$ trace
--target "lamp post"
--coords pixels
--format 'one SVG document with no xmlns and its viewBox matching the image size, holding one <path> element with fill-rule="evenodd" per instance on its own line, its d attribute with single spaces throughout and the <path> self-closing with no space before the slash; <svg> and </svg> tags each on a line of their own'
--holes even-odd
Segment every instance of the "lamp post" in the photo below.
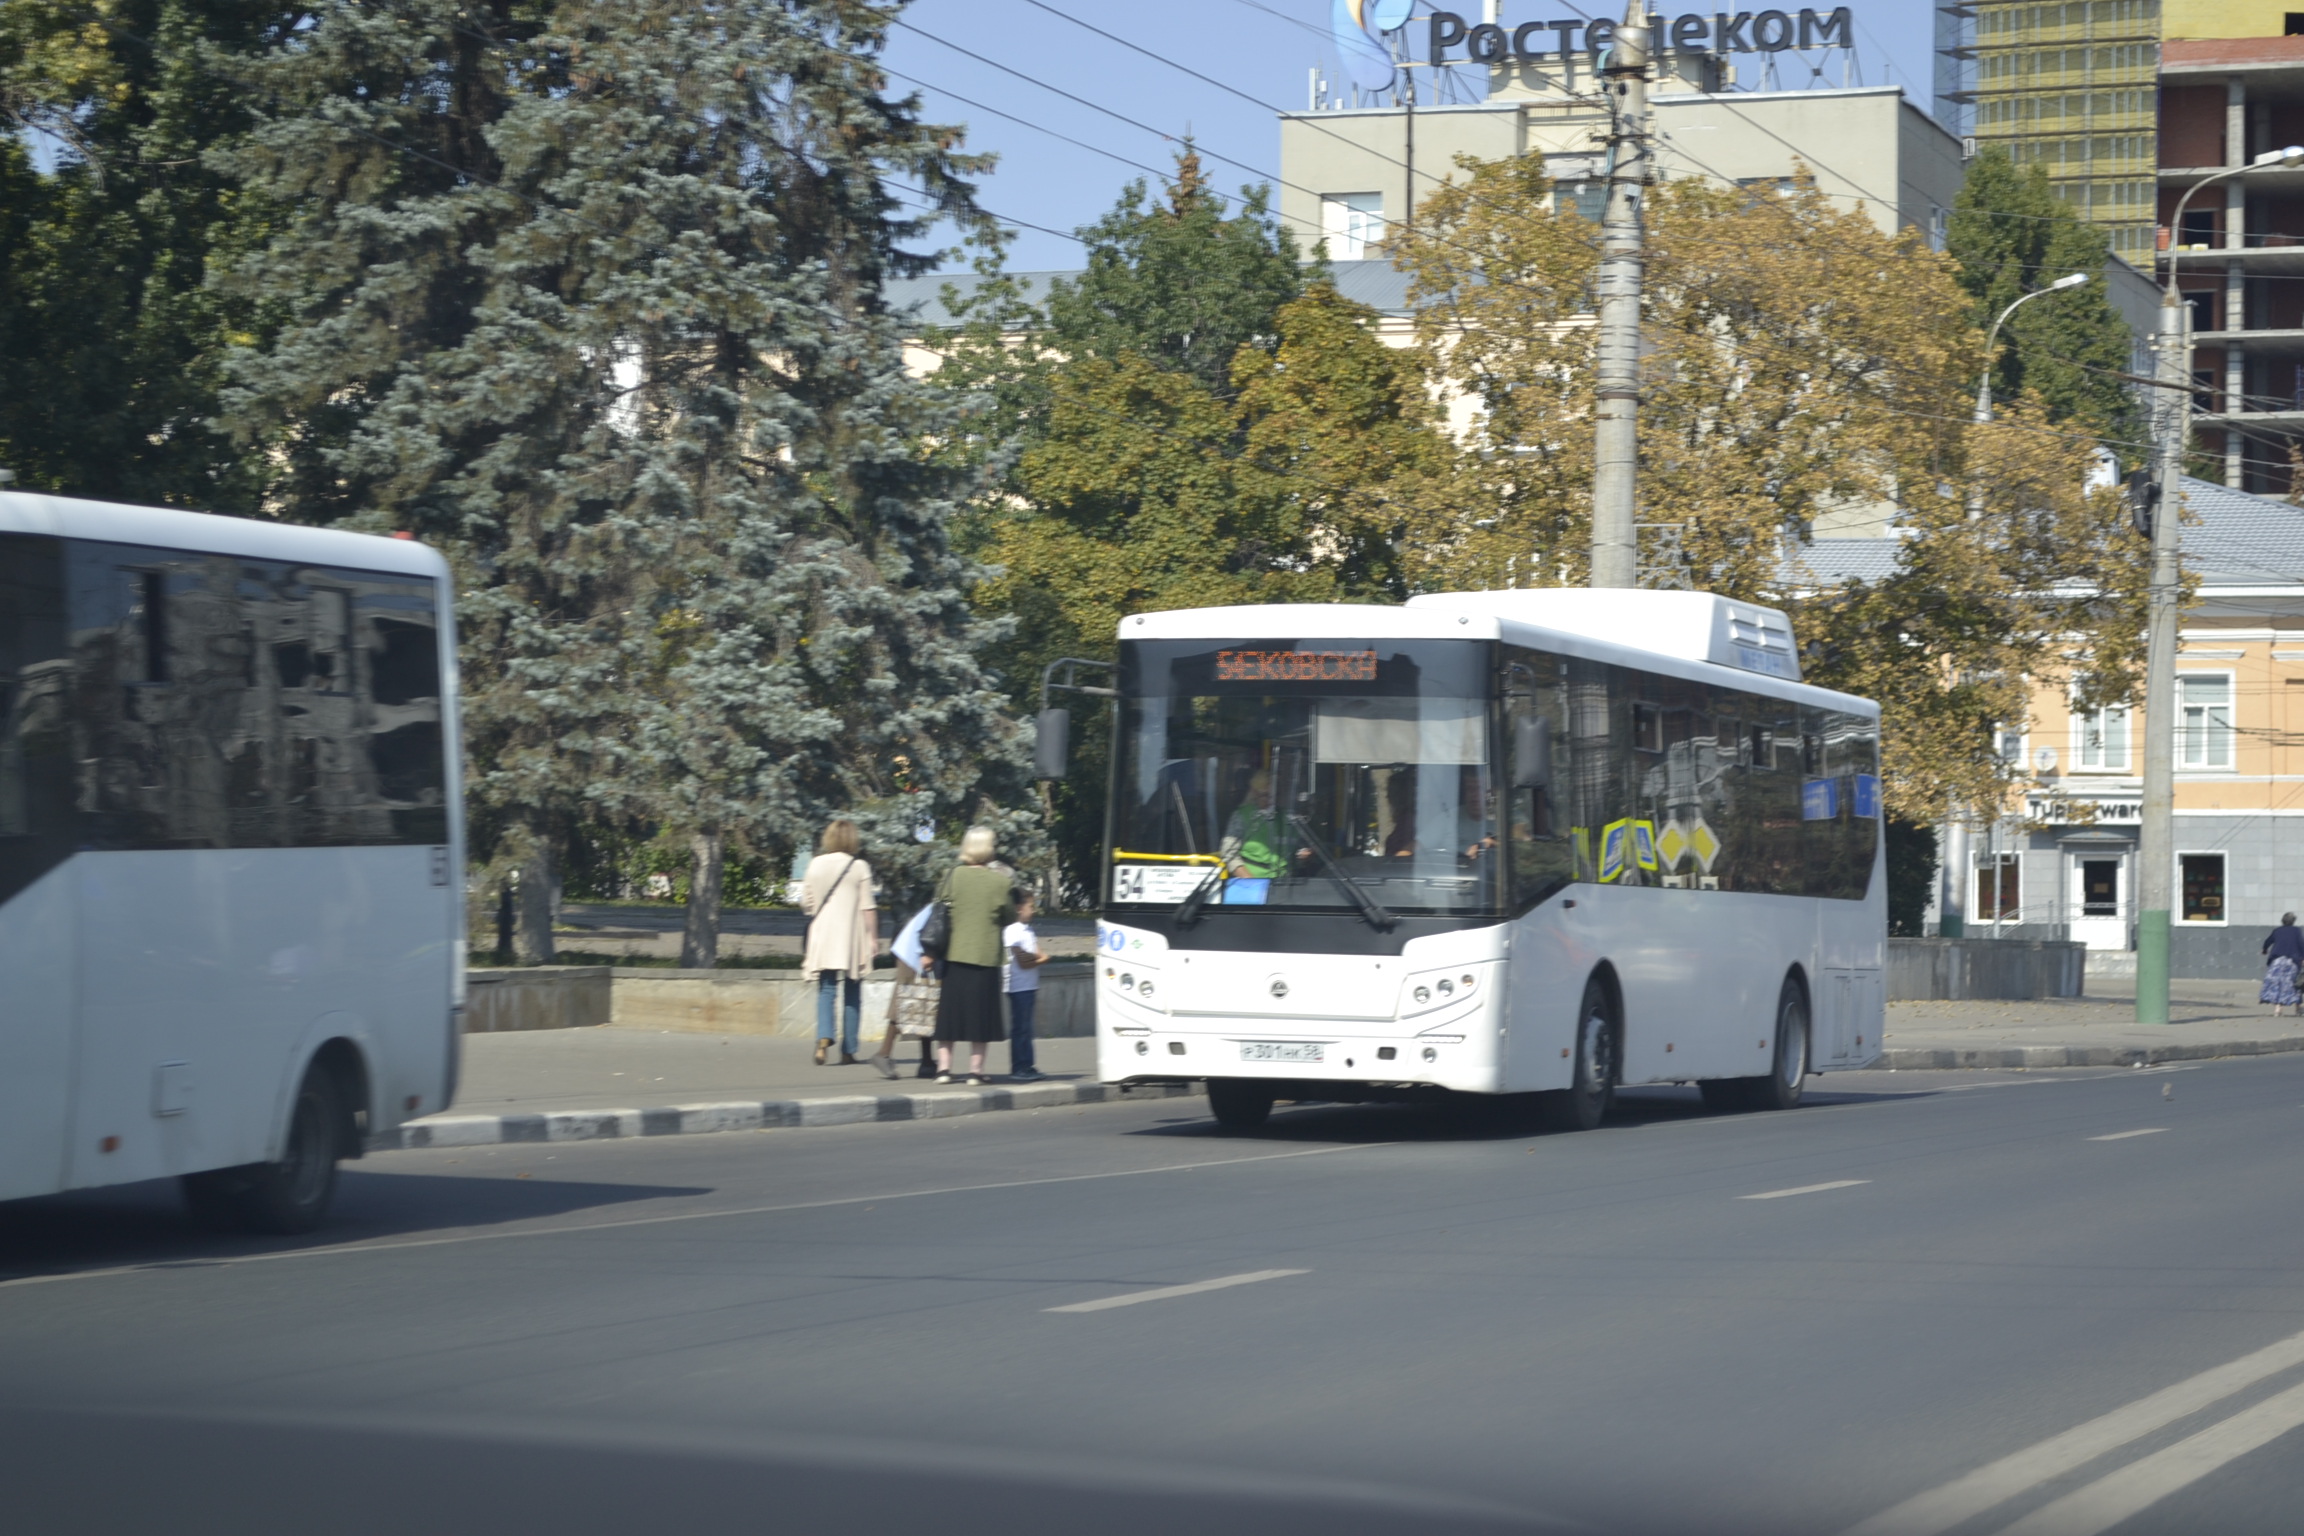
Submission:
<svg viewBox="0 0 2304 1536">
<path fill-rule="evenodd" d="M 1597 281 L 1597 397 L 1594 426 L 1594 471 L 1589 585 L 1596 588 L 1630 588 L 1638 586 L 1636 516 L 1637 430 L 1643 266 L 1643 203 L 1648 172 L 1647 121 L 1647 74 L 1651 44 L 1645 0 L 1628 0 L 1624 22 L 1616 28 L 1603 73 L 1611 110 L 1610 165 Z"/>
<path fill-rule="evenodd" d="M 2089 273 L 2075 272 L 2058 279 L 2044 288 L 2021 295 L 2002 310 L 1988 331 L 1985 363 L 1980 374 L 1973 420 L 1978 423 L 1990 422 L 1991 418 L 1990 377 L 1994 361 L 1994 350 L 2001 327 L 2018 308 L 2034 299 L 2076 287 L 2089 281 Z"/>
<path fill-rule="evenodd" d="M 1956 804 L 1947 820 L 1941 858 L 1943 877 L 1939 895 L 1939 935 L 1948 938 L 1964 937 L 1969 875 L 1971 868 L 1970 830 L 1961 807 Z M 2087 283 L 2087 273 L 2071 273 L 2038 290 L 2021 295 L 2002 310 L 1989 327 L 1984 361 L 1977 388 L 1972 421 L 1985 424 L 1991 420 L 1990 379 L 1999 329 L 2018 308 L 2031 300 Z M 1971 519 L 1982 516 L 1982 481 L 1972 480 L 1969 507 Z M 1997 872 L 1994 888 L 1995 930 L 1998 925 L 1999 889 Z"/>
<path fill-rule="evenodd" d="M 2138 846 L 2135 1010 L 2138 1023 L 2166 1024 L 2169 1018 L 2169 952 L 2174 888 L 2173 807 L 2176 660 L 2180 571 L 2179 489 L 2190 432 L 2189 313 L 2179 289 L 2179 249 L 2184 211 L 2197 191 L 2253 168 L 2304 166 L 2304 146 L 2290 145 L 2204 178 L 2181 195 L 2170 222 L 2170 247 L 2160 315 L 2154 408 L 2157 498 L 2152 516 L 2145 701 L 2143 787 Z"/>
</svg>

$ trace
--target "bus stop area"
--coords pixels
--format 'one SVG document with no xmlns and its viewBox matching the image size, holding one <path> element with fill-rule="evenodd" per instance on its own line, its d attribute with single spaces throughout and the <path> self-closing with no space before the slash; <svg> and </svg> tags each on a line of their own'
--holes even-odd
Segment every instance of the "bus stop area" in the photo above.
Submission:
<svg viewBox="0 0 2304 1536">
<path fill-rule="evenodd" d="M 1006 1083 L 1007 1046 L 990 1046 L 984 1087 L 917 1078 L 918 1045 L 900 1042 L 895 1056 L 902 1076 L 886 1079 L 865 1059 L 855 1066 L 813 1065 L 813 1040 L 794 1034 L 708 1032 L 612 1024 L 467 1035 L 462 1082 L 452 1110 L 409 1123 L 392 1144 L 413 1147 L 740 1131 L 932 1118 L 1029 1108 L 1048 1108 L 1195 1089 L 1122 1089 L 1095 1082 L 1094 1040 L 1083 1035 L 1055 1035 L 1038 1041 L 1039 1083 Z M 1900 1071 L 2125 1066 L 2304 1050 L 2304 1019 L 2269 1017 L 2251 982 L 2174 982 L 2173 1017 L 2168 1025 L 2135 1024 L 2132 997 L 2116 987 L 2097 997 L 2027 1000 L 1890 1002 L 1883 1069 Z M 878 1026 L 868 1009 L 862 1049 L 878 1050 Z"/>
</svg>

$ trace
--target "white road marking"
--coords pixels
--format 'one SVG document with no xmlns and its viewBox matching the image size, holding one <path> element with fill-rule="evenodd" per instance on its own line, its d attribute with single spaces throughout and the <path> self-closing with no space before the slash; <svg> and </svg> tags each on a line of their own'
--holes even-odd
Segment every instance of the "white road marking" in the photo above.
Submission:
<svg viewBox="0 0 2304 1536">
<path fill-rule="evenodd" d="M 2165 1133 L 2168 1128 L 2159 1127 L 2132 1130 L 2118 1133 L 2089 1137 L 2088 1140 L 2096 1142 L 2110 1142 L 2157 1134 Z"/>
<path fill-rule="evenodd" d="M 1850 1528 L 1843 1536 L 1937 1536 L 2040 1484 L 2070 1473 L 2104 1454 L 2157 1431 L 2269 1377 L 2304 1362 L 2304 1332 L 2299 1332 L 2246 1356 L 2198 1374 L 1890 1507 Z"/>
<path fill-rule="evenodd" d="M 1128 1293 L 1085 1302 L 1042 1309 L 1051 1313 L 1086 1313 L 1185 1296 L 1264 1281 L 1310 1273 L 1302 1269 L 1271 1269 Z"/>
<path fill-rule="evenodd" d="M 301 1258 L 391 1252 L 479 1242 L 570 1235 L 720 1219 L 826 1209 L 879 1202 L 1163 1174 L 1374 1149 L 1394 1143 L 1370 1142 L 1097 1173 L 1054 1176 L 714 1210 L 686 1212 L 566 1225 L 461 1232 L 429 1238 L 332 1244 L 221 1257 L 193 1257 L 0 1279 L 1 1289 L 175 1270 L 202 1270 Z"/>
<path fill-rule="evenodd" d="M 1999 1536 L 2096 1536 L 2241 1457 L 2304 1425 L 2304 1385 L 2289 1389 L 2060 1498 L 2006 1528 Z"/>
<path fill-rule="evenodd" d="M 1735 1197 L 1742 1200 L 1771 1200 L 1867 1184 L 1873 1181 L 1862 1179 L 1846 1179 Z"/>
</svg>

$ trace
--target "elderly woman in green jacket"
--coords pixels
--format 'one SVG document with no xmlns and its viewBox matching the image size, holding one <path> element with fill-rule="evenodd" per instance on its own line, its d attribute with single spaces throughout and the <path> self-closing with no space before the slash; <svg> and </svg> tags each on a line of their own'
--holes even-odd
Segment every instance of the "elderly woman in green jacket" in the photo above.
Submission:
<svg viewBox="0 0 2304 1536">
<path fill-rule="evenodd" d="M 1015 918 L 1009 874 L 991 866 L 996 850 L 995 834 L 988 827 L 970 827 L 960 843 L 960 863 L 946 876 L 938 895 L 950 905 L 950 939 L 939 967 L 942 983 L 935 1037 L 940 1082 L 950 1082 L 954 1043 L 965 1041 L 970 1045 L 969 1083 L 982 1084 L 986 1044 L 1004 1039 L 1001 986 L 1001 933 Z"/>
</svg>

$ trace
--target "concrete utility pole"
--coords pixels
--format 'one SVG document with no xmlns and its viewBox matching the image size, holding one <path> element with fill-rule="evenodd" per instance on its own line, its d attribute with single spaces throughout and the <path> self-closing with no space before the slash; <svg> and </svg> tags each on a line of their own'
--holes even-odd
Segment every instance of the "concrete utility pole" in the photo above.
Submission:
<svg viewBox="0 0 2304 1536">
<path fill-rule="evenodd" d="M 2144 733 L 2143 786 L 2138 851 L 2136 1020 L 2141 1023 L 2165 1024 L 2169 1019 L 2169 954 L 2173 899 L 2173 798 L 2180 533 L 2180 483 L 2190 431 L 2190 310 L 2176 286 L 2172 248 L 2171 271 L 2161 308 L 2158 334 L 2155 478 L 2159 493 L 2152 511 Z"/>
<path fill-rule="evenodd" d="M 2203 178 L 2180 196 L 2169 222 L 2168 269 L 2164 285 L 2157 344 L 2155 504 L 2152 513 L 2144 732 L 2143 792 L 2137 857 L 2136 1016 L 2138 1023 L 2166 1023 L 2169 1019 L 2170 934 L 2174 902 L 2173 791 L 2177 731 L 2175 662 L 2178 649 L 2181 479 L 2191 431 L 2190 311 L 2179 285 L 2179 260 L 2184 247 L 2184 214 L 2194 194 L 2255 168 L 2304 166 L 2304 146 L 2292 145 L 2263 153 Z M 2228 228 L 2227 249 L 2241 248 Z"/>
<path fill-rule="evenodd" d="M 1636 495 L 1644 195 L 1648 169 L 1647 75 L 1650 52 L 1646 0 L 1629 0 L 1623 23 L 1615 30 L 1603 76 L 1611 108 L 1610 166 L 1597 282 L 1598 356 L 1590 585 L 1595 588 L 1629 588 L 1637 586 Z"/>
</svg>

